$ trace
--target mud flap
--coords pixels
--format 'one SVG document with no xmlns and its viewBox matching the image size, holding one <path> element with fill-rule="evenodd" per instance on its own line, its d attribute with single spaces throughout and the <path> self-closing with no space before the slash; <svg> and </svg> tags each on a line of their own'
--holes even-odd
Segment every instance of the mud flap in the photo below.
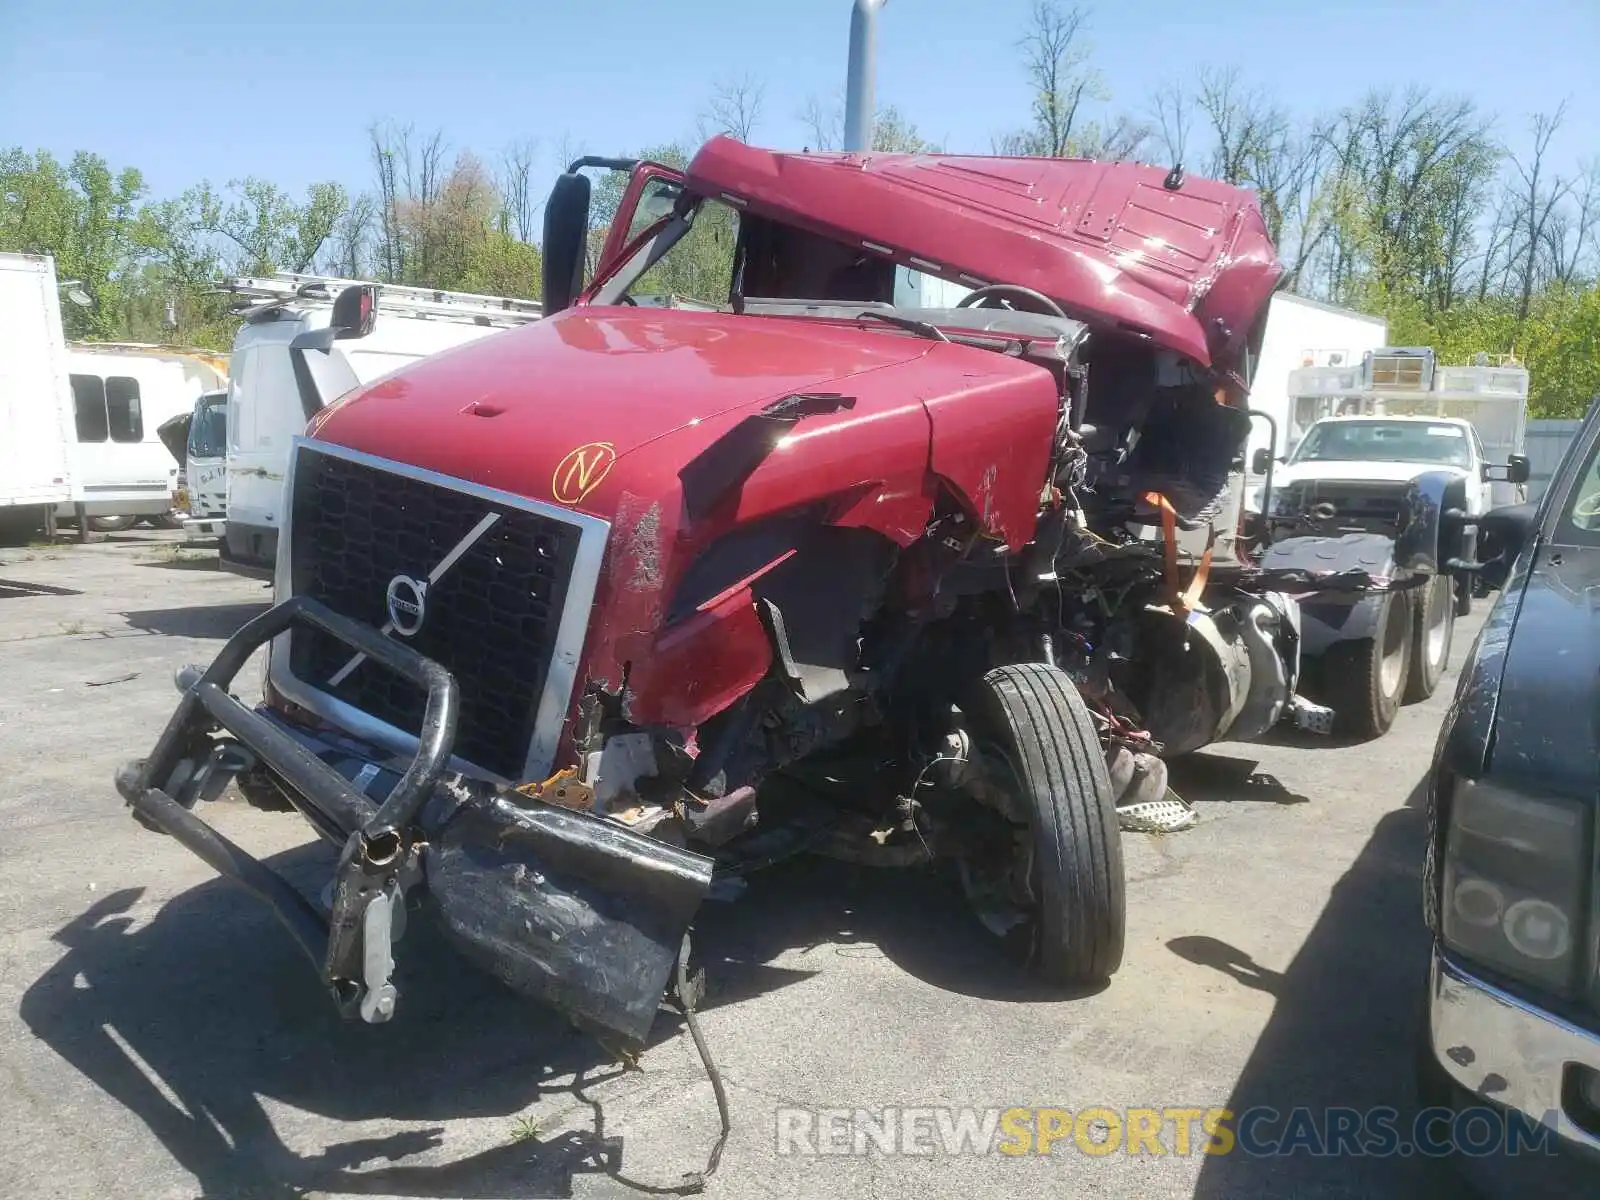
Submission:
<svg viewBox="0 0 1600 1200">
<path fill-rule="evenodd" d="M 712 860 L 585 813 L 541 805 L 523 808 L 497 795 L 478 798 L 459 808 L 433 836 L 424 857 L 424 877 L 446 932 L 462 952 L 516 990 L 567 1013 L 580 1026 L 619 1033 L 635 1044 L 643 1043 L 662 1000 L 687 929 L 711 884 Z"/>
</svg>

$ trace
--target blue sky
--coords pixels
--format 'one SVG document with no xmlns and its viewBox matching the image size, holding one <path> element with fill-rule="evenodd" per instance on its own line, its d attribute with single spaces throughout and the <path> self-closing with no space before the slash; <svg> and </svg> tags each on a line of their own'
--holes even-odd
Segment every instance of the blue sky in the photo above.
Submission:
<svg viewBox="0 0 1600 1200">
<path fill-rule="evenodd" d="M 755 141 L 798 148 L 806 137 L 797 113 L 809 95 L 832 97 L 843 87 L 849 0 L 454 0 L 319 0 L 241 4 L 204 0 L 0 0 L 0 146 L 45 147 L 63 155 L 84 147 L 143 170 L 155 196 L 172 194 L 205 177 L 220 183 L 249 172 L 298 190 L 315 179 L 336 179 L 359 190 L 369 183 L 364 129 L 386 117 L 444 131 L 452 143 L 490 159 L 513 139 L 537 138 L 546 174 L 563 146 L 614 154 L 667 140 L 689 139 L 715 79 L 746 71 L 766 81 L 765 115 Z M 1568 120 L 1553 149 L 1562 170 L 1600 153 L 1600 0 L 1325 0 L 1320 6 L 1283 0 L 1104 0 L 1094 6 L 1090 36 L 1115 108 L 1144 109 L 1155 87 L 1204 63 L 1241 66 L 1249 79 L 1305 113 L 1354 101 L 1367 87 L 1416 84 L 1470 95 L 1499 116 L 1501 137 L 1520 148 L 1528 115 L 1569 100 Z M 992 135 L 1025 122 L 1029 96 L 1020 74 L 1016 42 L 1025 26 L 1029 0 L 890 0 L 881 17 L 879 95 L 953 150 L 988 151 Z"/>
</svg>

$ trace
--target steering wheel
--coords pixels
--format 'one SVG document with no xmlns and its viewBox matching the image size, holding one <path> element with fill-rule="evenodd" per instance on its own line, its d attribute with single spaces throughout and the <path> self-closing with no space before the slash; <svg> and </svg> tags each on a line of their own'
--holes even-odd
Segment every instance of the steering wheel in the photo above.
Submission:
<svg viewBox="0 0 1600 1200">
<path fill-rule="evenodd" d="M 987 305 L 983 303 L 988 300 L 1023 299 L 1038 307 L 1019 311 L 1040 311 L 1066 319 L 1066 314 L 1054 300 L 1039 291 L 1020 285 L 1002 283 L 987 285 L 974 290 L 960 300 L 955 307 L 963 309 L 973 307 L 1001 307 L 997 304 Z"/>
<path fill-rule="evenodd" d="M 1575 520 L 1581 520 L 1591 524 L 1600 516 L 1600 489 L 1582 497 L 1573 505 L 1572 515 Z"/>
</svg>

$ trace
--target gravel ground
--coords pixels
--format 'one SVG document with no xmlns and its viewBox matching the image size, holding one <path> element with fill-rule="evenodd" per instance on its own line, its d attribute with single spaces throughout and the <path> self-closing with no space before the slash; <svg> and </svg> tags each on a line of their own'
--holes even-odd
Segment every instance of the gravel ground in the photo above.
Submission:
<svg viewBox="0 0 1600 1200">
<path fill-rule="evenodd" d="M 174 705 L 173 669 L 209 657 L 269 596 L 261 584 L 217 572 L 214 557 L 179 550 L 171 535 L 133 534 L 52 549 L 0 550 L 0 1055 L 0 1195 L 191 1197 L 342 1195 L 437 1197 L 639 1195 L 613 1176 L 666 1185 L 701 1166 L 717 1129 L 710 1090 L 683 1028 L 664 1015 L 638 1070 L 623 1070 L 588 1040 L 464 966 L 424 926 L 401 944 L 400 1015 L 386 1028 L 341 1023 L 272 917 L 178 846 L 133 824 L 110 784 L 118 762 L 147 752 Z M 780 1155 L 775 1123 L 782 1106 L 865 1108 L 951 1105 L 1083 1108 L 1386 1105 L 1412 1110 L 1411 1054 L 1427 945 L 1419 914 L 1420 784 L 1448 694 L 1403 711 L 1392 734 L 1373 744 L 1225 745 L 1184 765 L 1174 782 L 1202 811 L 1202 824 L 1180 836 L 1126 836 L 1130 930 L 1125 966 L 1105 990 L 1068 999 L 1041 992 L 1000 959 L 941 880 L 806 861 L 771 872 L 735 903 L 708 906 L 697 933 L 714 989 L 702 1022 L 727 1081 L 736 1125 L 709 1196 L 844 1196 L 1413 1197 L 1436 1185 L 1422 1159 L 1075 1152 L 1070 1136 L 1049 1155 Z M 308 885 L 330 860 L 297 819 L 223 799 L 207 815 L 227 834 Z M 1480 618 L 1457 627 L 1458 663 Z"/>
</svg>

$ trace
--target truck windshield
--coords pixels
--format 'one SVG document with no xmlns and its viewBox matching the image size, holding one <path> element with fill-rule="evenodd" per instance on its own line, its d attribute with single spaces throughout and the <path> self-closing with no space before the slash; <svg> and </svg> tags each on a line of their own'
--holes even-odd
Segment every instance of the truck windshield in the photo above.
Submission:
<svg viewBox="0 0 1600 1200">
<path fill-rule="evenodd" d="M 1470 445 L 1464 429 L 1458 425 L 1418 421 L 1354 421 L 1342 420 L 1314 425 L 1290 459 L 1291 463 L 1331 461 L 1368 461 L 1436 464 L 1471 469 Z"/>
<path fill-rule="evenodd" d="M 618 300 L 636 305 L 709 308 L 727 311 L 733 307 L 736 270 L 741 298 L 757 304 L 763 300 L 841 305 L 864 303 L 912 309 L 952 308 L 970 289 L 902 266 L 862 248 L 739 211 L 718 199 L 702 198 L 691 211 L 687 228 L 636 278 L 624 283 L 601 302 Z M 669 199 L 678 196 L 679 184 L 650 182 L 627 231 L 629 242 L 673 211 Z"/>
<path fill-rule="evenodd" d="M 226 395 L 220 395 L 213 398 L 205 398 L 198 406 L 191 426 L 188 451 L 189 458 L 211 458 L 224 456 L 226 449 Z"/>
</svg>

